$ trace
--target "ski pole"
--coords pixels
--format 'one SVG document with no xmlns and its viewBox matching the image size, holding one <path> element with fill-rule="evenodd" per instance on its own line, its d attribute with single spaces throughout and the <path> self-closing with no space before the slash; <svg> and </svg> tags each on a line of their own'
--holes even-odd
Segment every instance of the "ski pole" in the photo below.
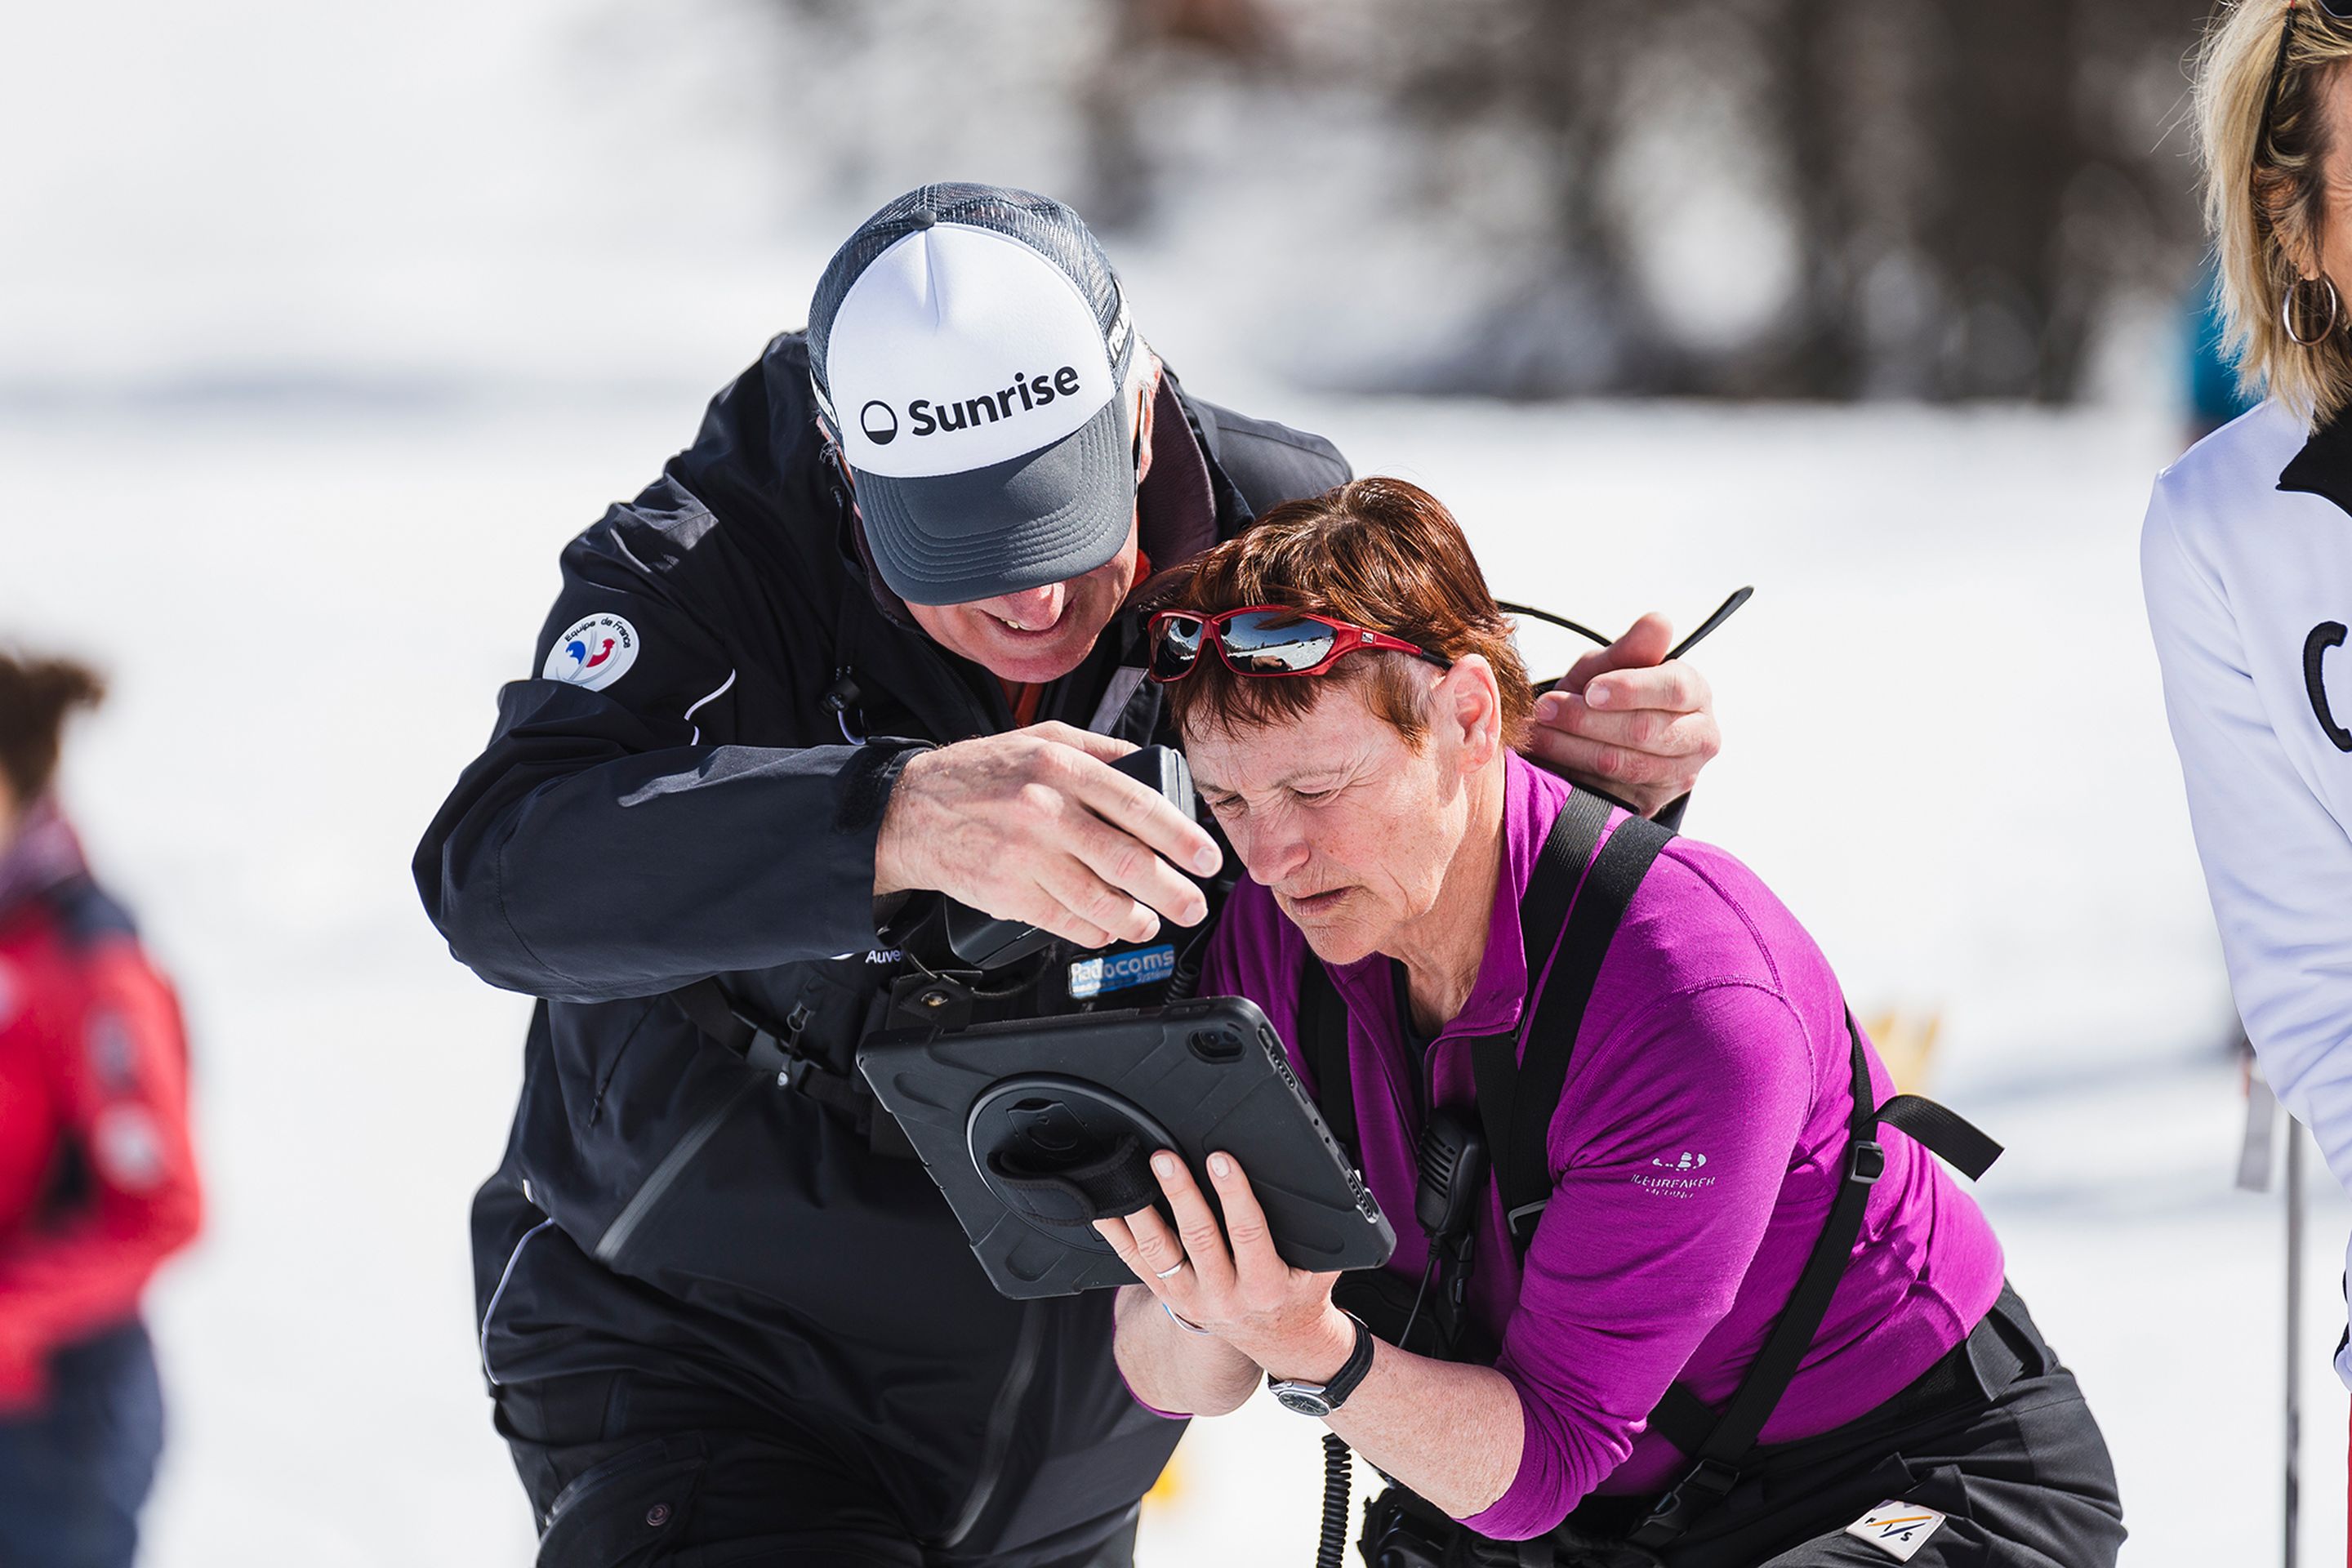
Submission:
<svg viewBox="0 0 2352 1568">
<path fill-rule="evenodd" d="M 2297 1568 L 2299 1558 L 2300 1354 L 2302 1326 L 2302 1263 L 2304 1216 L 2303 1142 L 2299 1125 L 2290 1118 L 2286 1121 L 2285 1189 L 2286 1213 L 2285 1324 L 2286 1341 L 2285 1370 L 2284 1568 Z"/>
</svg>

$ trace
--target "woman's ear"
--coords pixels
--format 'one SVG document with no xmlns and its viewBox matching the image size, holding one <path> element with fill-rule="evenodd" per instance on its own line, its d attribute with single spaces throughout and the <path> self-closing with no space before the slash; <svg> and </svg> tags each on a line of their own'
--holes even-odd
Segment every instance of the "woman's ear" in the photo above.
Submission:
<svg viewBox="0 0 2352 1568">
<path fill-rule="evenodd" d="M 1492 763 L 1503 746 L 1504 721 L 1498 684 L 1489 663 L 1479 654 L 1468 654 L 1458 659 L 1439 681 L 1435 691 L 1438 720 L 1448 726 L 1449 738 L 1460 747 L 1462 770 L 1465 774 L 1477 773 Z"/>
<path fill-rule="evenodd" d="M 2282 257 L 2299 279 L 2311 279 L 2321 271 L 2316 237 L 2307 232 L 2306 211 L 2298 199 L 2300 179 L 2274 168 L 2259 168 L 2253 177 L 2254 204 L 2270 229 Z"/>
</svg>

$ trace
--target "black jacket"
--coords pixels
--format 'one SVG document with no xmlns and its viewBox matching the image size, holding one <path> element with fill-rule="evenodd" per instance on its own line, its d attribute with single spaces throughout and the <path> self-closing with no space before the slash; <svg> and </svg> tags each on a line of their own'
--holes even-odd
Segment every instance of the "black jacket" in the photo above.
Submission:
<svg viewBox="0 0 2352 1568">
<path fill-rule="evenodd" d="M 501 689 L 496 731 L 427 830 L 413 867 L 426 909 L 457 957 L 491 984 L 541 997 L 527 1037 L 525 1082 L 505 1161 L 477 1198 L 474 1226 L 484 1371 L 498 1384 L 621 1368 L 720 1385 L 773 1410 L 779 1424 L 865 1450 L 916 1533 L 943 1548 L 1005 1552 L 1116 1518 L 1150 1485 L 1182 1429 L 1132 1405 L 1110 1358 L 1109 1293 L 1022 1305 L 994 1294 L 920 1164 L 876 1152 L 854 1124 L 701 1035 L 667 992 L 716 974 L 734 1001 L 845 1074 L 903 963 L 875 932 L 871 892 L 876 835 L 898 764 L 911 746 L 1005 731 L 1013 722 L 994 678 L 924 637 L 863 563 L 854 522 L 814 426 L 803 336 L 786 333 L 712 403 L 698 436 L 634 502 L 616 506 L 562 552 L 563 586 L 530 658 L 535 676 L 560 636 L 590 615 L 617 615 L 635 630 L 634 665 L 606 689 L 529 678 Z M 1278 500 L 1321 492 L 1348 475 L 1329 443 L 1191 399 L 1169 378 L 1156 409 L 1155 466 L 1141 495 L 1143 545 L 1156 568 L 1179 564 Z M 1136 740 L 1163 739 L 1158 689 L 1139 680 L 1141 616 L 1117 616 L 1084 665 L 1045 692 L 1039 714 Z M 1071 1009 L 1060 954 L 1018 1006 Z"/>
</svg>

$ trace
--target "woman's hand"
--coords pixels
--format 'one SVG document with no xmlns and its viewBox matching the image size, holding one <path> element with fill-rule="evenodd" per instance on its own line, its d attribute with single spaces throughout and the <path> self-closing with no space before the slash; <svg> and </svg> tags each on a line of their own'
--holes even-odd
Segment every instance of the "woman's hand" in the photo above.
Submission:
<svg viewBox="0 0 2352 1568">
<path fill-rule="evenodd" d="M 1173 1232 L 1153 1208 L 1095 1225 L 1157 1301 L 1207 1332 L 1188 1335 L 1151 1307 L 1153 1357 L 1139 1355 L 1129 1383 L 1149 1399 L 1135 1373 L 1163 1376 L 1169 1400 L 1184 1399 L 1200 1414 L 1237 1408 L 1257 1383 L 1230 1375 L 1254 1365 L 1280 1378 L 1326 1384 L 1345 1364 L 1355 1345 L 1355 1324 L 1329 1300 L 1336 1276 L 1291 1268 L 1275 1252 L 1262 1210 L 1237 1163 L 1227 1153 L 1209 1156 L 1209 1174 L 1227 1220 L 1224 1231 L 1180 1159 L 1164 1151 L 1153 1156 L 1153 1169 L 1177 1221 Z M 1494 1368 L 1436 1361 L 1407 1353 L 1383 1342 L 1377 1344 L 1372 1371 L 1328 1425 L 1359 1453 L 1457 1519 L 1470 1517 L 1500 1498 L 1518 1468 L 1524 1431 L 1523 1413 L 1515 1386 Z M 1121 1365 L 1129 1370 L 1128 1300 L 1137 1287 L 1122 1289 Z M 1234 1363 L 1228 1370 L 1210 1365 L 1210 1351 Z"/>
<path fill-rule="evenodd" d="M 1173 1232 L 1154 1208 L 1096 1223 L 1096 1227 L 1151 1294 L 1182 1320 L 1222 1340 L 1278 1378 L 1321 1382 L 1339 1372 L 1354 1347 L 1354 1324 L 1329 1300 L 1338 1275 L 1295 1269 L 1276 1253 L 1265 1215 L 1238 1163 L 1226 1153 L 1211 1154 L 1206 1163 L 1227 1220 L 1223 1229 L 1181 1160 L 1164 1150 L 1152 1157 L 1152 1168 L 1177 1223 Z"/>
</svg>

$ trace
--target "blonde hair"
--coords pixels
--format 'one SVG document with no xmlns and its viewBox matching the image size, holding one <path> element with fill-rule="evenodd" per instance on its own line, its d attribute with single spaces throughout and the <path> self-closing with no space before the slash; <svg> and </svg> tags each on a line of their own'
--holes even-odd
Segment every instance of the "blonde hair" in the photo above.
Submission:
<svg viewBox="0 0 2352 1568">
<path fill-rule="evenodd" d="M 2266 139 L 2262 112 L 2291 0 L 2233 0 L 2218 14 L 2197 55 L 2193 91 L 2205 215 L 2220 261 L 2216 292 L 2225 322 L 2225 349 L 2236 361 L 2242 385 L 2251 394 L 2267 393 L 2315 426 L 2352 402 L 2352 332 L 2333 329 L 2317 344 L 2299 345 L 2289 337 L 2280 318 L 2288 289 L 2304 275 L 2296 258 L 2317 259 L 2325 206 L 2323 167 L 2330 139 L 2326 94 L 2343 62 L 2352 58 L 2352 29 L 2336 24 L 2315 0 L 2295 0 L 2293 36 Z M 2352 328 L 2352 293 L 2347 293 L 2341 326 Z"/>
</svg>

